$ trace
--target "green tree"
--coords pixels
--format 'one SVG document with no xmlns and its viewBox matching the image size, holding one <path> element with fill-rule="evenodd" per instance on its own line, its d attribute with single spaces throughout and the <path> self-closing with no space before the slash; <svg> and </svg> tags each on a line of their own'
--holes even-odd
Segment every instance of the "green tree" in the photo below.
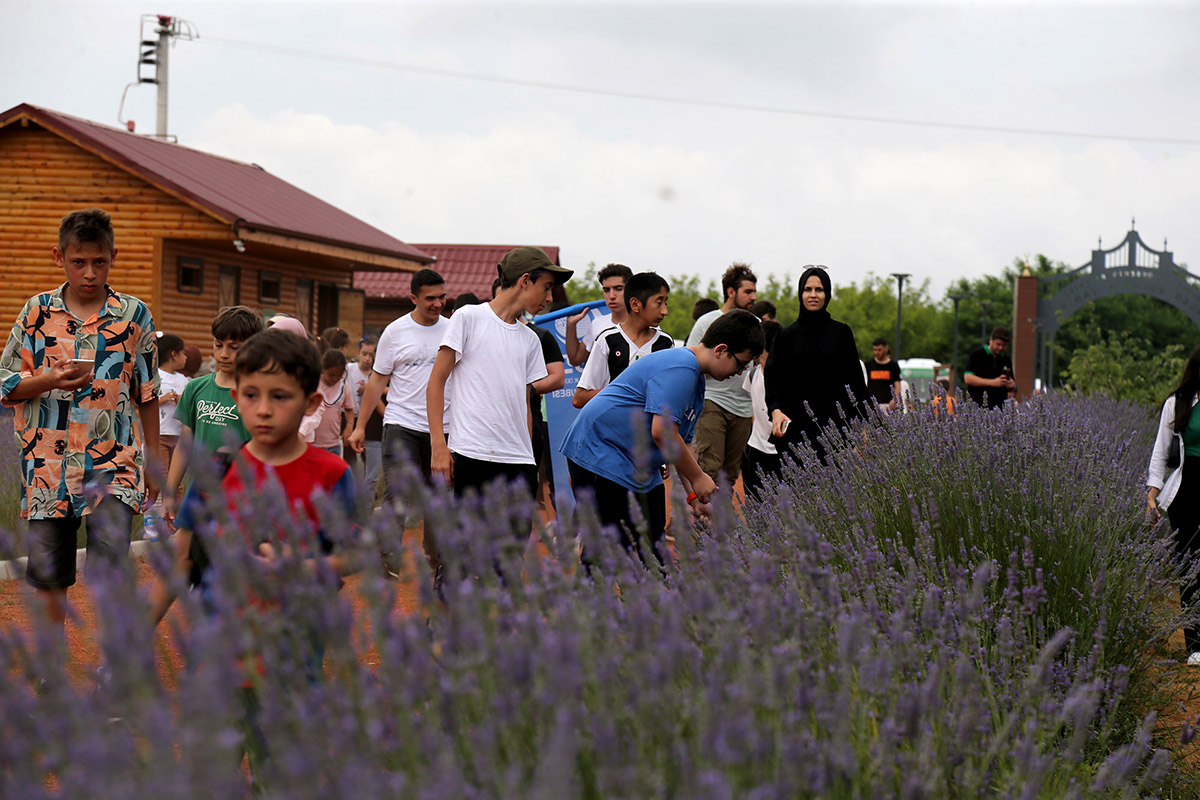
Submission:
<svg viewBox="0 0 1200 800">
<path fill-rule="evenodd" d="M 1182 345 L 1172 344 L 1162 348 L 1153 347 L 1145 340 L 1123 332 L 1101 337 L 1098 332 L 1093 343 L 1073 354 L 1069 367 L 1064 370 L 1063 377 L 1065 385 L 1086 394 L 1103 394 L 1156 408 L 1174 388 L 1182 371 L 1185 359 L 1185 351 Z"/>
<path fill-rule="evenodd" d="M 669 277 L 665 276 L 670 286 L 670 294 L 668 303 L 669 313 L 660 327 L 678 341 L 684 340 L 691 329 L 693 322 L 691 314 L 694 303 L 701 297 L 708 296 L 717 299 L 720 295 L 716 282 L 711 280 L 706 289 L 701 289 L 699 276 L 693 275 L 685 277 L 677 276 Z M 590 262 L 584 270 L 574 276 L 566 285 L 569 301 L 572 304 L 602 299 L 603 293 L 596 277 L 598 270 L 594 262 Z"/>
<path fill-rule="evenodd" d="M 881 336 L 894 348 L 897 306 L 894 280 L 871 273 L 861 282 L 833 288 L 829 310 L 833 317 L 852 326 L 861 359 L 871 358 L 873 340 Z M 947 361 L 950 355 L 949 324 L 944 311 L 929 295 L 929 284 L 927 280 L 918 284 L 905 286 L 901 319 L 901 358 L 922 357 Z"/>
</svg>

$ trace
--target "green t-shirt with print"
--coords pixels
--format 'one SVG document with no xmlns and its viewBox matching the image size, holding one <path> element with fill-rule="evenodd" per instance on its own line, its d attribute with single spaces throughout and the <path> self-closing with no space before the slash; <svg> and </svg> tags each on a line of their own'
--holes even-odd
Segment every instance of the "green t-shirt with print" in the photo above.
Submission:
<svg viewBox="0 0 1200 800">
<path fill-rule="evenodd" d="M 1193 406 L 1190 414 L 1188 423 L 1183 433 L 1184 447 L 1184 455 L 1190 457 L 1200 456 L 1200 402 Z"/>
<path fill-rule="evenodd" d="M 176 407 L 175 417 L 191 429 L 194 442 L 208 452 L 215 452 L 227 443 L 227 437 L 233 436 L 239 446 L 251 438 L 243 423 L 230 390 L 219 386 L 215 383 L 216 373 L 189 381 Z"/>
</svg>

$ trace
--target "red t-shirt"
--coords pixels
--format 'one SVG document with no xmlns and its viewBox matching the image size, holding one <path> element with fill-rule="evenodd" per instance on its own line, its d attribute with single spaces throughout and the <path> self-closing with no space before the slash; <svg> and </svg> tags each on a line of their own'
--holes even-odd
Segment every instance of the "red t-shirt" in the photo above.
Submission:
<svg viewBox="0 0 1200 800">
<path fill-rule="evenodd" d="M 280 487 L 290 506 L 293 521 L 307 520 L 321 536 L 326 551 L 332 548 L 324 533 L 315 499 L 319 495 L 330 496 L 347 518 L 352 519 L 355 512 L 355 483 L 349 465 L 342 459 L 309 443 L 304 454 L 285 464 L 269 465 L 256 458 L 244 446 L 223 481 L 231 517 L 235 519 L 245 516 L 248 509 L 248 497 L 270 491 L 273 485 Z M 252 475 L 253 483 L 252 491 L 247 491 L 242 474 Z M 278 535 L 286 539 L 287 525 L 279 525 Z M 261 525 L 263 521 L 256 515 L 255 524 Z"/>
</svg>

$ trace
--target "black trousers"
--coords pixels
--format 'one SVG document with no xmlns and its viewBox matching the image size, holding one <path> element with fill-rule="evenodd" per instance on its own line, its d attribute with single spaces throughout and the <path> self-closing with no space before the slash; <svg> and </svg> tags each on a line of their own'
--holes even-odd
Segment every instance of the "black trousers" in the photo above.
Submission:
<svg viewBox="0 0 1200 800">
<path fill-rule="evenodd" d="M 662 545 L 666 524 L 666 503 L 665 488 L 662 483 L 645 493 L 635 492 L 572 461 L 567 460 L 572 489 L 577 502 L 581 502 L 590 495 L 602 525 L 615 527 L 619 533 L 621 545 L 628 551 L 636 553 L 641 561 L 647 563 L 640 544 L 642 534 L 649 542 L 652 554 L 660 566 L 664 561 Z M 632 509 L 636 504 L 644 520 L 644 528 L 638 529 Z M 584 565 L 590 567 L 593 562 L 585 545 L 581 558 Z"/>
<path fill-rule="evenodd" d="M 486 486 L 499 479 L 510 485 L 519 484 L 533 497 L 537 488 L 537 467 L 533 464 L 515 464 L 484 461 L 452 453 L 453 463 L 452 488 L 456 497 L 463 497 L 469 490 L 481 494 Z M 513 533 L 523 543 L 527 540 L 532 528 L 532 516 L 528 516 L 514 522 Z"/>
<path fill-rule="evenodd" d="M 1183 462 L 1182 482 L 1168 509 L 1168 519 L 1175 532 L 1176 551 L 1180 558 L 1194 560 L 1200 556 L 1200 456 L 1186 456 Z M 1200 593 L 1200 582 L 1194 581 L 1181 586 L 1181 599 L 1185 607 L 1194 602 Z M 1184 629 L 1188 653 L 1200 652 L 1200 625 Z"/>
<path fill-rule="evenodd" d="M 741 473 L 745 495 L 748 499 L 752 498 L 758 500 L 764 477 L 769 480 L 779 478 L 782 468 L 782 460 L 780 455 L 767 453 L 753 447 L 747 446 L 742 464 Z M 760 477 L 760 470 L 763 477 Z"/>
</svg>

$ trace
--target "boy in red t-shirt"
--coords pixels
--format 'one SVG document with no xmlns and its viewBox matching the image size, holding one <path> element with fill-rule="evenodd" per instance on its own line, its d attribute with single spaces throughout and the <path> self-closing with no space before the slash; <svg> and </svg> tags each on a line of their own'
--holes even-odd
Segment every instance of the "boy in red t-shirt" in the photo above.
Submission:
<svg viewBox="0 0 1200 800">
<path fill-rule="evenodd" d="M 315 502 L 322 495 L 333 499 L 345 524 L 354 518 L 356 484 L 346 461 L 303 440 L 299 433 L 301 419 L 316 409 L 322 400 L 317 388 L 322 367 L 314 344 L 285 330 L 268 330 L 250 337 L 239 349 L 235 364 L 233 396 L 250 436 L 221 481 L 230 526 L 249 538 L 252 531 L 261 541 L 265 522 L 252 497 L 281 491 L 291 510 L 291 519 L 276 521 L 273 539 L 289 547 L 289 532 L 311 525 L 316 532 L 319 549 L 308 561 L 315 571 L 341 576 L 353 571 L 335 547 Z M 201 548 L 192 547 L 195 527 L 204 520 L 206 505 L 196 484 L 192 483 L 177 518 L 176 555 L 178 567 L 201 592 L 202 606 L 211 615 L 219 610 L 213 599 L 212 568 Z M 242 689 L 246 712 L 246 747 L 252 773 L 257 777 L 267 752 L 259 722 L 255 672 L 262 678 L 262 664 L 246 673 Z M 320 679 L 324 648 L 313 629 L 303 631 L 313 650 L 305 659 L 310 680 Z M 174 598 L 168 583 L 159 581 L 151 599 L 153 619 L 157 622 L 164 616 Z M 279 606 L 265 598 L 252 596 L 250 605 L 259 613 L 279 613 Z M 264 542 L 254 552 L 267 565 L 278 557 L 273 545 Z M 305 627 L 305 619 L 295 621 Z"/>
<path fill-rule="evenodd" d="M 318 390 L 321 366 L 314 344 L 285 330 L 267 330 L 248 339 L 239 350 L 235 365 L 233 396 L 250 436 L 221 481 L 230 519 L 236 527 L 247 532 L 249 524 L 261 531 L 262 517 L 255 513 L 250 497 L 281 488 L 292 510 L 292 521 L 278 525 L 278 537 L 286 540 L 288 529 L 297 523 L 315 526 L 325 565 L 341 576 L 350 571 L 325 531 L 313 499 L 322 494 L 333 498 L 348 520 L 354 519 L 356 484 L 346 461 L 301 439 L 300 421 L 320 405 L 322 398 Z M 198 488 L 192 485 L 177 519 L 176 555 L 181 569 L 191 570 L 197 549 L 191 548 L 193 533 L 205 504 Z M 162 583 L 156 589 L 152 602 L 155 621 L 160 620 L 174 598 Z M 269 560 L 275 557 L 270 544 L 259 546 L 259 555 Z M 205 574 L 193 582 L 206 589 Z M 247 477 L 254 482 L 252 488 L 245 485 Z"/>
</svg>

